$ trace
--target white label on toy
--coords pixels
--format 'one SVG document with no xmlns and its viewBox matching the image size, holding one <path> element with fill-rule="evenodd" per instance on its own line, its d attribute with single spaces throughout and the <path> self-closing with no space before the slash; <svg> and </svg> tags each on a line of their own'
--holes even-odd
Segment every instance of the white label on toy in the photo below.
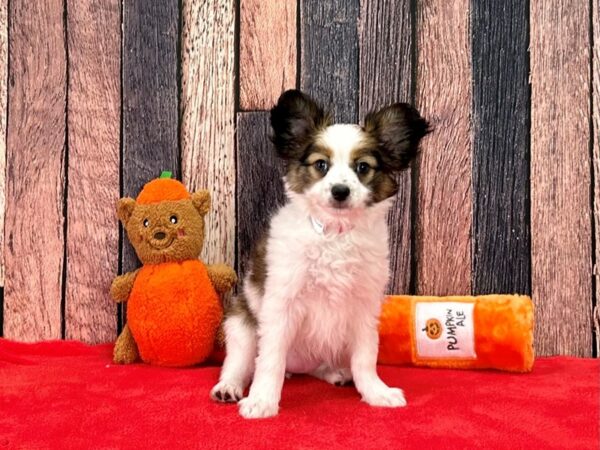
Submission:
<svg viewBox="0 0 600 450">
<path fill-rule="evenodd" d="M 473 317 L 474 303 L 454 302 L 417 302 L 415 306 L 415 330 L 417 357 L 424 358 L 456 358 L 471 359 L 476 358 L 474 339 L 474 322 Z"/>
</svg>

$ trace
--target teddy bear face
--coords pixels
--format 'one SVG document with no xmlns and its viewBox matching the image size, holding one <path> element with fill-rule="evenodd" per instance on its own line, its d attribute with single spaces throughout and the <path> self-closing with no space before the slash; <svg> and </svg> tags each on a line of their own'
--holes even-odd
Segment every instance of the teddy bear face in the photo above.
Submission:
<svg viewBox="0 0 600 450">
<path fill-rule="evenodd" d="M 138 257 L 143 264 L 157 264 L 197 258 L 201 252 L 204 241 L 204 216 L 208 210 L 210 199 L 207 191 L 192 194 L 191 199 L 185 199 L 173 201 L 164 201 L 148 204 L 141 204 L 130 198 L 120 199 L 118 213 Z"/>
<path fill-rule="evenodd" d="M 152 205 L 137 205 L 126 227 L 129 238 L 143 264 L 153 264 L 197 258 L 201 251 L 204 238 L 204 219 L 194 207 L 191 200 L 180 200 L 178 201 L 167 201 Z"/>
</svg>

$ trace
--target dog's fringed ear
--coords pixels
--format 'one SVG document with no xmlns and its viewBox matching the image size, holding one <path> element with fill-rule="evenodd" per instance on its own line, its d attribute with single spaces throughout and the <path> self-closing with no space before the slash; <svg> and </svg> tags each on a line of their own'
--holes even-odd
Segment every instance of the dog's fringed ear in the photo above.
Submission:
<svg viewBox="0 0 600 450">
<path fill-rule="evenodd" d="M 365 119 L 365 131 L 371 134 L 378 142 L 382 163 L 392 171 L 397 171 L 407 168 L 412 160 L 416 157 L 420 140 L 430 131 L 429 123 L 419 115 L 417 110 L 405 103 L 398 103 L 385 107 L 378 111 L 369 113 Z"/>
<path fill-rule="evenodd" d="M 330 121 L 329 117 L 320 106 L 307 95 L 297 90 L 288 90 L 281 95 L 276 105 L 272 108 L 270 117 L 273 133 L 272 140 L 279 156 L 285 159 L 299 159 L 303 156 L 308 140 L 315 131 L 328 125 Z"/>
<path fill-rule="evenodd" d="M 134 210 L 136 205 L 136 201 L 132 198 L 125 197 L 127 198 L 122 198 L 118 200 L 117 205 L 117 215 L 121 222 L 126 226 Z"/>
</svg>

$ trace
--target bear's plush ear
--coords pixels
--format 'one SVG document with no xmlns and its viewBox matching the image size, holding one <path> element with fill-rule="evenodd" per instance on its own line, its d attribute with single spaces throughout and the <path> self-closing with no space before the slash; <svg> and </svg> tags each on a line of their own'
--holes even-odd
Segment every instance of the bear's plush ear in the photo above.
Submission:
<svg viewBox="0 0 600 450">
<path fill-rule="evenodd" d="M 382 162 L 389 170 L 396 171 L 407 168 L 410 162 L 417 154 L 420 140 L 430 131 L 428 122 L 421 117 L 417 110 L 405 103 L 398 103 L 385 107 L 378 111 L 369 113 L 365 119 L 365 131 L 371 134 L 377 141 Z"/>
<path fill-rule="evenodd" d="M 117 206 L 117 213 L 118 217 L 123 224 L 126 225 L 130 218 L 134 210 L 136 203 L 134 199 L 126 197 L 119 200 Z"/>
<path fill-rule="evenodd" d="M 210 209 L 211 203 L 210 193 L 204 189 L 200 191 L 194 192 L 191 196 L 193 205 L 199 213 L 203 216 L 208 213 Z"/>
<path fill-rule="evenodd" d="M 273 130 L 272 140 L 279 156 L 285 159 L 302 159 L 308 141 L 312 134 L 320 128 L 327 126 L 330 122 L 330 118 L 318 104 L 307 95 L 297 90 L 288 90 L 281 95 L 277 103 L 271 110 L 270 119 Z"/>
</svg>

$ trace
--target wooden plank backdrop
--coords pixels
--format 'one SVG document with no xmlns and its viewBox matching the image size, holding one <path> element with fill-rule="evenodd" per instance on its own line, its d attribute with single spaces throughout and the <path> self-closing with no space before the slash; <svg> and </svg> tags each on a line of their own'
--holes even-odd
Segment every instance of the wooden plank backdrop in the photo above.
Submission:
<svg viewBox="0 0 600 450">
<path fill-rule="evenodd" d="M 5 177 L 6 173 L 6 114 L 0 114 L 0 286 L 0 337 L 3 333 L 4 293 L 4 250 L 3 252 L 4 244 L 5 202 L 6 181 Z M 8 75 L 8 0 L 0 0 L 0 111 L 7 111 L 7 95 L 8 91 L 7 87 Z"/>
<path fill-rule="evenodd" d="M 65 30 L 63 18 L 64 6 L 62 0 L 39 2 L 11 1 L 9 11 L 9 39 L 8 110 L 6 165 L 6 193 L 4 258 L 5 263 L 4 316 L 3 332 L 6 337 L 29 341 L 61 338 L 63 317 L 62 307 L 65 242 L 64 236 L 66 115 L 67 77 Z"/>
<path fill-rule="evenodd" d="M 8 92 L 7 88 L 8 74 L 8 0 L 0 0 L 0 111 L 7 111 L 7 96 Z M 4 236 L 5 206 L 6 144 L 6 126 L 7 128 L 6 114 L 0 114 L 0 249 L 4 248 Z M 4 287 L 4 252 L 0 252 L 0 285 Z M 2 312 L 0 312 L 0 325 L 2 321 Z"/>
<path fill-rule="evenodd" d="M 78 339 L 93 343 L 113 340 L 127 315 L 111 302 L 107 293 L 112 276 L 138 266 L 136 257 L 116 221 L 115 202 L 119 196 L 136 196 L 144 183 L 169 169 L 192 190 L 209 188 L 214 196 L 203 259 L 234 264 L 243 273 L 249 252 L 278 205 L 285 201 L 281 178 L 284 169 L 270 145 L 269 110 L 284 89 L 300 87 L 331 109 L 337 121 L 359 123 L 368 111 L 399 101 L 414 103 L 434 127 L 412 169 L 399 176 L 400 192 L 389 215 L 392 277 L 389 292 L 431 294 L 510 292 L 531 293 L 536 306 L 536 348 L 539 354 L 598 355 L 600 272 L 600 43 L 599 0 L 566 5 L 558 0 L 471 1 L 467 0 L 283 0 L 275 3 L 252 0 L 44 0 L 37 2 L 0 0 L 0 284 L 2 336 L 25 341 L 58 338 Z"/>
<path fill-rule="evenodd" d="M 531 75 L 532 79 L 531 118 L 531 212 L 532 246 L 532 292 L 536 301 L 536 335 L 548 337 L 537 341 L 537 351 L 544 354 L 562 352 L 587 356 L 592 354 L 592 251 L 590 132 L 590 29 L 581 25 L 590 23 L 589 3 L 579 1 L 569 6 L 558 0 L 532 0 L 530 4 L 531 30 Z"/>
<path fill-rule="evenodd" d="M 528 0 L 501 2 L 494 0 L 473 1 L 471 13 L 472 37 L 473 102 L 471 115 L 473 139 L 473 227 L 472 248 L 473 268 L 472 289 L 475 294 L 494 292 L 509 292 L 530 293 L 531 261 L 529 215 L 529 124 L 530 106 L 528 38 Z"/>
<path fill-rule="evenodd" d="M 267 1 L 261 0 L 240 0 L 239 72 L 240 110 L 268 110 L 277 100 L 282 91 L 296 87 L 297 46 L 296 44 L 297 0 L 289 0 Z"/>
<path fill-rule="evenodd" d="M 593 273 L 594 273 L 595 293 L 593 317 L 594 321 L 595 355 L 600 356 L 600 308 L 599 304 L 600 292 L 600 0 L 594 0 L 592 3 L 592 32 L 594 47 L 593 45 L 592 68 L 593 85 L 592 110 L 593 115 L 592 130 L 592 140 L 593 148 L 592 152 L 593 162 L 594 196 L 593 200 L 594 206 L 595 255 Z"/>
<path fill-rule="evenodd" d="M 434 0 L 423 0 L 417 4 L 417 79 L 416 102 L 418 108 L 429 120 L 436 131 L 424 141 L 417 167 L 415 256 L 416 266 L 416 292 L 420 294 L 441 295 L 471 291 L 471 234 L 472 216 L 471 161 L 472 155 L 469 116 L 471 104 L 471 71 L 469 61 L 469 2 L 465 0 L 442 1 Z"/>
<path fill-rule="evenodd" d="M 112 339 L 116 333 L 115 308 L 105 290 L 118 269 L 119 244 L 118 226 L 115 216 L 115 204 L 119 197 L 120 131 L 120 45 L 121 6 L 119 0 L 68 0 L 67 30 L 69 67 L 68 76 L 68 178 L 66 251 L 67 265 L 65 303 L 65 338 L 84 340 L 88 342 L 102 342 Z"/>
</svg>

